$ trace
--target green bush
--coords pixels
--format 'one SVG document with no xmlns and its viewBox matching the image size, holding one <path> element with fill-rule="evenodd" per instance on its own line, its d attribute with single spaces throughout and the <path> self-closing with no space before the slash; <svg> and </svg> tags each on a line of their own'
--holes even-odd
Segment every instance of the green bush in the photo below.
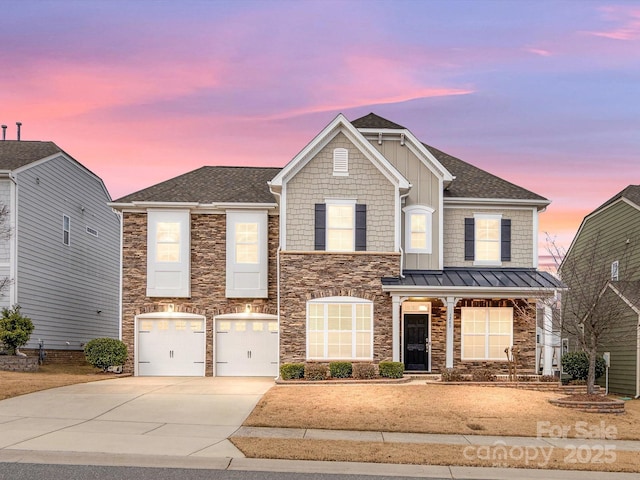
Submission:
<svg viewBox="0 0 640 480">
<path fill-rule="evenodd" d="M 401 362 L 394 362 L 384 361 L 379 363 L 379 374 L 381 377 L 392 378 L 402 378 L 404 370 L 404 364 Z"/>
<path fill-rule="evenodd" d="M 572 377 L 572 380 L 586 380 L 588 375 L 589 362 L 587 353 L 582 351 L 575 351 L 564 354 L 561 359 L 562 368 L 566 373 Z M 596 356 L 595 377 L 597 378 L 601 376 L 605 373 L 606 364 L 604 360 L 601 356 Z"/>
<path fill-rule="evenodd" d="M 34 329 L 34 326 L 30 318 L 20 314 L 20 305 L 15 305 L 11 308 L 3 308 L 0 320 L 0 342 L 4 344 L 11 355 L 15 354 L 17 349 L 23 345 L 27 344 Z"/>
<path fill-rule="evenodd" d="M 369 363 L 355 363 L 353 365 L 352 374 L 353 378 L 358 379 L 374 379 L 377 375 L 376 369 L 374 364 Z"/>
<path fill-rule="evenodd" d="M 449 368 L 442 371 L 441 376 L 441 380 L 444 382 L 460 382 L 465 381 L 465 377 L 463 375 L 460 371 L 453 368 Z"/>
<path fill-rule="evenodd" d="M 111 366 L 116 366 L 123 365 L 127 358 L 127 348 L 125 343 L 119 340 L 111 338 L 97 338 L 88 342 L 84 348 L 85 356 L 88 363 L 105 371 Z"/>
<path fill-rule="evenodd" d="M 477 369 L 472 372 L 472 381 L 477 382 L 494 382 L 496 379 L 496 375 L 494 371 L 488 368 L 482 369 Z"/>
<path fill-rule="evenodd" d="M 304 377 L 308 380 L 314 381 L 315 380 L 327 380 L 329 373 L 327 366 L 323 364 L 309 363 L 305 365 L 304 372 Z"/>
<path fill-rule="evenodd" d="M 329 362 L 329 368 L 330 376 L 334 378 L 347 378 L 351 377 L 352 373 L 352 364 L 349 362 L 342 362 L 338 361 L 336 362 Z"/>
<path fill-rule="evenodd" d="M 304 377 L 305 365 L 302 363 L 285 363 L 280 366 L 280 376 L 283 380 L 300 379 Z"/>
</svg>

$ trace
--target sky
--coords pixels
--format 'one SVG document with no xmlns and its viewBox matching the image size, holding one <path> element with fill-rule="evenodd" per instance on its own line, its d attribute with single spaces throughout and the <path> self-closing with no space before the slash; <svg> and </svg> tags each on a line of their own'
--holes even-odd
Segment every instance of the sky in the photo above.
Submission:
<svg viewBox="0 0 640 480">
<path fill-rule="evenodd" d="M 0 123 L 8 126 L 7 139 L 15 139 L 17 121 L 22 122 L 22 140 L 51 140 L 102 178 L 114 199 L 205 165 L 284 166 L 340 112 L 351 120 L 372 112 L 405 126 L 422 141 L 552 200 L 540 219 L 541 238 L 547 232 L 567 249 L 583 217 L 629 184 L 640 184 L 640 1 L 566 0 L 282 1 L 0 0 Z"/>
</svg>

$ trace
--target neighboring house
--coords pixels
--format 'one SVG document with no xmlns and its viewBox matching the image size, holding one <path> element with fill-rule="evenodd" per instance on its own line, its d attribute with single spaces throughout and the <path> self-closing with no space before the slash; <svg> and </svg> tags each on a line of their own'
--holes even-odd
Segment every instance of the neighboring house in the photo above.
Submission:
<svg viewBox="0 0 640 480">
<path fill-rule="evenodd" d="M 140 375 L 278 375 L 278 364 L 289 362 L 327 362 L 338 359 L 359 362 L 402 361 L 407 370 L 438 372 L 455 366 L 465 370 L 487 366 L 506 370 L 505 347 L 520 346 L 522 370 L 534 373 L 536 352 L 535 299 L 552 294 L 561 284 L 553 276 L 537 270 L 538 215 L 550 201 L 420 142 L 408 129 L 372 114 L 350 122 L 340 114 L 282 169 L 241 167 L 204 167 L 122 198 L 110 204 L 123 215 L 123 293 L 122 334 L 130 352 L 128 369 Z"/>
<path fill-rule="evenodd" d="M 10 285 L 1 292 L 0 304 L 5 307 L 20 304 L 22 313 L 32 319 L 35 329 L 26 348 L 37 348 L 40 341 L 44 342 L 44 348 L 53 355 L 53 350 L 78 351 L 88 341 L 97 337 L 119 337 L 119 246 L 120 224 L 118 214 L 106 205 L 111 199 L 101 179 L 78 162 L 52 142 L 0 140 L 0 204 L 8 207 L 11 238 L 0 240 L 0 277 L 10 279 Z"/>
<path fill-rule="evenodd" d="M 560 268 L 561 277 L 570 289 L 562 296 L 563 303 L 577 308 L 564 308 L 563 323 L 575 321 L 569 315 L 574 311 L 589 309 L 598 310 L 596 328 L 603 328 L 603 334 L 598 350 L 600 354 L 610 351 L 609 391 L 640 397 L 640 243 L 640 185 L 630 185 L 607 201 L 584 218 Z M 581 349 L 577 339 L 566 333 L 562 341 L 564 351 Z M 592 297 L 599 297 L 598 305 L 594 307 Z M 604 375 L 598 380 L 603 386 L 606 379 Z"/>
</svg>

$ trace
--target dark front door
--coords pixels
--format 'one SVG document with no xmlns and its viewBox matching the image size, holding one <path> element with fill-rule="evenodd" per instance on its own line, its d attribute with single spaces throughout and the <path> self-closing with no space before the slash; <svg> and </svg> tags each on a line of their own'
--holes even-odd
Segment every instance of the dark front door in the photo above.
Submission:
<svg viewBox="0 0 640 480">
<path fill-rule="evenodd" d="M 429 334 L 429 314 L 405 314 L 404 319 L 404 361 L 406 370 L 420 370 L 425 371 L 429 370 Z"/>
</svg>

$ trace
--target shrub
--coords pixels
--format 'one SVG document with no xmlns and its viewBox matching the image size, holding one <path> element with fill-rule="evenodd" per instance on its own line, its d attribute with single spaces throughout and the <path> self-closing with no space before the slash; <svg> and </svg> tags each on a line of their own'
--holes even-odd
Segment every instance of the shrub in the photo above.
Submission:
<svg viewBox="0 0 640 480">
<path fill-rule="evenodd" d="M 472 381 L 477 382 L 494 382 L 496 379 L 496 375 L 493 370 L 487 368 L 482 369 L 477 369 L 472 372 Z"/>
<path fill-rule="evenodd" d="M 461 372 L 453 368 L 449 368 L 444 370 L 441 374 L 441 380 L 444 382 L 460 382 L 465 380 L 465 378 Z"/>
<path fill-rule="evenodd" d="M 558 382 L 559 380 L 559 378 L 554 375 L 544 375 L 539 378 L 540 382 L 545 382 L 549 383 L 554 382 Z"/>
<path fill-rule="evenodd" d="M 327 366 L 323 364 L 309 363 L 305 365 L 304 372 L 304 377 L 308 380 L 326 380 L 329 374 Z"/>
<path fill-rule="evenodd" d="M 518 375 L 517 377 L 517 381 L 520 382 L 532 382 L 536 380 L 536 378 L 535 376 L 527 375 Z"/>
<path fill-rule="evenodd" d="M 334 378 L 347 378 L 351 377 L 352 373 L 352 364 L 349 362 L 329 362 L 329 368 L 330 376 Z"/>
<path fill-rule="evenodd" d="M 371 379 L 376 377 L 377 375 L 376 369 L 374 364 L 369 363 L 355 363 L 353 365 L 352 374 L 353 378 L 360 379 Z"/>
<path fill-rule="evenodd" d="M 124 364 L 127 358 L 127 348 L 125 343 L 119 340 L 111 338 L 97 338 L 88 342 L 84 348 L 85 355 L 87 362 L 93 366 L 101 369 L 105 372 L 111 366 L 118 366 Z"/>
<path fill-rule="evenodd" d="M 283 380 L 300 379 L 304 377 L 305 365 L 302 363 L 285 363 L 280 366 L 280 376 Z"/>
<path fill-rule="evenodd" d="M 20 305 L 15 305 L 11 308 L 3 308 L 0 320 L 0 342 L 6 346 L 9 354 L 15 354 L 17 349 L 23 345 L 27 344 L 34 329 L 34 326 L 30 318 L 20 314 Z"/>
<path fill-rule="evenodd" d="M 392 378 L 402 378 L 404 370 L 404 364 L 401 362 L 394 362 L 384 361 L 379 363 L 379 374 L 381 377 Z"/>
<path fill-rule="evenodd" d="M 586 380 L 588 375 L 589 362 L 587 353 L 582 351 L 576 351 L 564 354 L 561 359 L 562 368 L 567 374 L 571 376 L 573 380 Z M 600 356 L 596 356 L 595 377 L 597 378 L 603 375 L 605 371 L 606 365 L 605 360 Z"/>
</svg>

